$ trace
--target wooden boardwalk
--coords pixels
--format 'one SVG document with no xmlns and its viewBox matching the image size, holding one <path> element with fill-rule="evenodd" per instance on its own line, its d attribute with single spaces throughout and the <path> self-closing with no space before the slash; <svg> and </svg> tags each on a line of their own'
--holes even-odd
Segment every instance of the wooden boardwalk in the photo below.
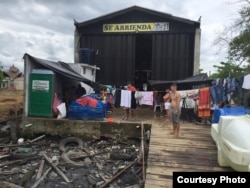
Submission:
<svg viewBox="0 0 250 188">
<path fill-rule="evenodd" d="M 181 127 L 180 136 L 176 138 L 169 134 L 172 130 L 172 126 L 169 122 L 168 124 L 162 119 L 155 119 L 152 123 L 150 144 L 149 145 L 149 153 L 147 161 L 145 188 L 155 188 L 159 187 L 170 188 L 172 187 L 172 173 L 175 171 L 190 171 L 194 172 L 201 171 L 232 171 L 232 168 L 224 168 L 219 166 L 217 162 L 217 149 L 215 144 L 211 137 L 210 132 L 210 125 L 201 125 L 193 124 L 186 122 L 181 122 Z"/>
</svg>

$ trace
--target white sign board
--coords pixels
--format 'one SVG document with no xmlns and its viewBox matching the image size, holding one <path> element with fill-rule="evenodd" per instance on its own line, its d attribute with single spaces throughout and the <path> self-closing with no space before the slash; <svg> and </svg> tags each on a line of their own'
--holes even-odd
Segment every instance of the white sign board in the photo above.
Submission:
<svg viewBox="0 0 250 188">
<path fill-rule="evenodd" d="M 33 80 L 32 83 L 32 90 L 35 91 L 44 91 L 48 92 L 49 90 L 49 81 L 47 80 Z"/>
</svg>

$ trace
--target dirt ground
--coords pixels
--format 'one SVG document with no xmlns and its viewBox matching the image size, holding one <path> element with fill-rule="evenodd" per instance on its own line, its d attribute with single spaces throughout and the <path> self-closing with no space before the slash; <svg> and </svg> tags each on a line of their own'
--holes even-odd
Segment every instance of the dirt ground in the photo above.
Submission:
<svg viewBox="0 0 250 188">
<path fill-rule="evenodd" d="M 24 92 L 21 90 L 14 90 L 0 89 L 0 119 L 7 119 L 12 115 L 20 115 L 22 112 L 23 108 Z"/>
</svg>

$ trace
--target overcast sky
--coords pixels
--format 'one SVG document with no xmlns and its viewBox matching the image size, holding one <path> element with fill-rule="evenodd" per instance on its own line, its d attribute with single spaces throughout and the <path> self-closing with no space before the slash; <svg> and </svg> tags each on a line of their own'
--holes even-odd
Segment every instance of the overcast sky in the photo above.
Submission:
<svg viewBox="0 0 250 188">
<path fill-rule="evenodd" d="M 0 61 L 4 67 L 4 69 L 8 69 L 13 64 L 23 71 L 23 62 L 22 57 L 26 52 L 33 56 L 50 60 L 69 62 L 73 62 L 74 32 L 73 18 L 80 22 L 135 5 L 172 14 L 172 15 L 197 21 L 201 15 L 201 27 L 202 31 L 201 36 L 201 67 L 205 72 L 214 71 L 213 65 L 226 60 L 226 49 L 219 52 L 217 47 L 213 45 L 217 33 L 223 30 L 224 26 L 230 24 L 237 16 L 237 12 L 240 7 L 240 4 L 228 3 L 233 0 L 209 0 L 205 1 L 201 0 L 117 0 L 0 0 Z"/>
</svg>

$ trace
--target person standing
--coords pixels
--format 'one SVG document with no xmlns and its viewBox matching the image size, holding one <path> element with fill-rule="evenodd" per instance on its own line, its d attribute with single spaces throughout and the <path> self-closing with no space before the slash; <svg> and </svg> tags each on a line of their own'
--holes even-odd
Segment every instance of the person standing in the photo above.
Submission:
<svg viewBox="0 0 250 188">
<path fill-rule="evenodd" d="M 181 98 L 180 94 L 177 90 L 177 86 L 174 82 L 171 86 L 171 102 L 170 109 L 171 117 L 173 125 L 173 132 L 170 133 L 174 135 L 174 137 L 178 137 L 179 136 L 180 126 L 180 119 L 181 111 L 180 104 Z"/>
<path fill-rule="evenodd" d="M 131 91 L 131 108 L 126 108 L 126 120 L 129 120 L 129 115 L 131 111 L 131 117 L 133 121 L 134 119 L 134 110 L 135 110 L 137 105 L 136 102 L 135 95 L 136 89 L 129 81 L 127 84 L 127 90 L 130 91 Z"/>
<path fill-rule="evenodd" d="M 166 113 L 165 117 L 166 115 L 166 121 L 169 122 L 170 118 L 170 113 L 169 112 L 171 104 L 170 102 L 171 100 L 170 94 L 170 90 L 168 89 L 166 89 L 166 92 L 164 96 L 163 97 L 164 102 L 164 106 Z"/>
<path fill-rule="evenodd" d="M 81 97 L 86 94 L 86 92 L 85 88 L 81 86 L 81 85 L 79 82 L 77 89 L 75 90 L 75 94 L 77 99 Z"/>
<path fill-rule="evenodd" d="M 157 105 L 158 96 L 158 92 L 156 88 L 153 88 L 153 104 L 152 108 L 154 111 L 155 105 Z"/>
<path fill-rule="evenodd" d="M 99 98 L 103 103 L 104 104 L 108 103 L 107 102 L 107 89 L 105 88 L 103 88 L 100 93 L 100 97 Z"/>
</svg>

